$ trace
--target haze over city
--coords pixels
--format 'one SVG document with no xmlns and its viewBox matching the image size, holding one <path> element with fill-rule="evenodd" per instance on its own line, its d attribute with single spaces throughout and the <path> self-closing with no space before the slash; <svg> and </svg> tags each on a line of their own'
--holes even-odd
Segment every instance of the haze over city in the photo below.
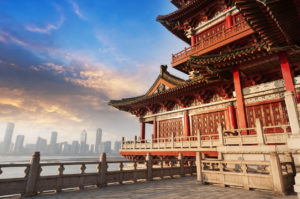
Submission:
<svg viewBox="0 0 300 199">
<path fill-rule="evenodd" d="M 84 128 L 88 132 L 95 132 L 97 128 L 103 128 L 103 140 L 120 140 L 122 136 L 132 137 L 139 132 L 139 125 L 135 117 L 123 112 L 118 111 L 106 105 L 110 99 L 116 99 L 144 94 L 159 73 L 159 64 L 170 64 L 170 52 L 176 52 L 184 48 L 184 43 L 173 36 L 162 26 L 155 21 L 155 16 L 176 10 L 174 6 L 167 1 L 156 0 L 120 1 L 115 0 L 105 1 L 92 0 L 88 1 L 79 0 L 33 1 L 23 1 L 12 0 L 8 1 L 0 1 L 0 52 L 0 142 L 2 141 L 7 123 L 11 122 L 15 123 L 15 130 L 12 140 L 14 141 L 17 135 L 25 135 L 25 143 L 35 143 L 38 137 L 50 137 L 51 132 L 56 130 L 59 134 L 58 141 L 72 140 L 79 137 Z M 92 143 L 95 137 L 90 135 L 87 142 Z"/>
</svg>

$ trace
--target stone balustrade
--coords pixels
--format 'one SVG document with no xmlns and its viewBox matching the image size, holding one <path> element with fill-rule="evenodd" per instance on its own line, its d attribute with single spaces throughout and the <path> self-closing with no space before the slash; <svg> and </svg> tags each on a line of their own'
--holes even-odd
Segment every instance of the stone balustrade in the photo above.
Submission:
<svg viewBox="0 0 300 199">
<path fill-rule="evenodd" d="M 146 160 L 128 161 L 107 161 L 105 153 L 101 154 L 99 161 L 89 162 L 69 162 L 47 163 L 40 163 L 40 152 L 35 152 L 32 157 L 30 164 L 0 164 L 0 176 L 3 172 L 2 168 L 16 168 L 18 167 L 25 168 L 25 173 L 23 178 L 16 178 L 0 179 L 0 196 L 20 194 L 26 197 L 31 197 L 43 192 L 53 191 L 60 192 L 66 189 L 83 189 L 88 186 L 101 187 L 116 183 L 121 184 L 129 181 L 136 182 L 140 180 L 152 180 L 155 178 L 160 178 L 169 177 L 190 175 L 196 172 L 196 168 L 194 163 L 186 159 L 180 154 L 178 158 L 174 159 L 155 159 L 148 153 Z M 50 175 L 42 176 L 41 173 L 44 167 L 56 167 L 58 172 L 56 175 Z M 75 165 L 80 166 L 80 172 L 69 174 L 65 174 L 65 167 L 72 166 Z M 108 170 L 109 164 L 119 164 L 119 169 L 115 171 Z M 96 172 L 87 172 L 87 167 L 92 165 L 95 166 L 97 170 Z"/>
<path fill-rule="evenodd" d="M 121 151 L 148 150 L 154 151 L 157 150 L 194 150 L 196 151 L 200 149 L 211 150 L 215 149 L 221 146 L 236 146 L 253 145 L 286 144 L 288 139 L 291 135 L 290 126 L 288 125 L 284 125 L 268 126 L 262 127 L 261 123 L 258 118 L 256 121 L 256 127 L 252 128 L 224 130 L 220 125 L 218 129 L 218 134 L 202 134 L 198 130 L 197 136 L 179 137 L 175 137 L 173 133 L 172 136 L 168 138 L 162 138 L 137 140 L 136 136 L 134 140 L 128 141 L 123 138 L 122 141 Z"/>
<path fill-rule="evenodd" d="M 218 184 L 224 187 L 227 186 L 238 186 L 248 190 L 251 189 L 259 189 L 270 190 L 279 194 L 285 194 L 293 190 L 294 178 L 296 172 L 291 154 L 288 154 L 290 158 L 285 161 L 280 161 L 278 154 L 275 152 L 270 153 L 270 158 L 266 161 L 235 160 L 223 160 L 222 156 L 220 156 L 219 160 L 203 159 L 198 151 L 196 157 L 197 173 L 197 179 L 198 183 L 204 184 L 202 183 Z"/>
</svg>

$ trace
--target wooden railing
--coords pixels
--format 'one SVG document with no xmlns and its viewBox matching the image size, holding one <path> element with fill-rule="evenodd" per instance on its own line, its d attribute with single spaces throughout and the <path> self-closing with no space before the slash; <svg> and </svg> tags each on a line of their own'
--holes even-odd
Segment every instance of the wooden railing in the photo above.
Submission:
<svg viewBox="0 0 300 199">
<path fill-rule="evenodd" d="M 154 138 L 150 139 L 138 140 L 136 136 L 134 140 L 128 141 L 122 138 L 122 142 L 121 151 L 132 150 L 172 150 L 176 149 L 181 150 L 196 150 L 200 148 L 215 148 L 219 146 L 232 146 L 255 145 L 284 144 L 286 144 L 288 139 L 291 134 L 289 125 L 284 125 L 268 126 L 262 127 L 261 123 L 258 118 L 256 121 L 256 127 L 250 128 L 227 130 L 223 130 L 220 125 L 218 129 L 218 134 L 203 134 L 199 131 L 197 132 L 197 136 L 193 136 L 183 137 L 184 136 L 176 137 L 172 132 L 172 136 L 168 138 Z M 271 129 L 276 130 L 276 133 L 267 133 Z"/>
<path fill-rule="evenodd" d="M 199 183 L 206 183 L 219 184 L 223 186 L 239 186 L 248 189 L 252 188 L 257 189 L 271 190 L 278 193 L 283 194 L 289 191 L 291 191 L 294 183 L 295 169 L 291 154 L 288 154 L 290 158 L 287 161 L 281 162 L 277 153 L 275 152 L 270 153 L 269 161 L 258 161 L 236 160 L 203 160 L 199 152 L 198 152 L 196 156 L 197 174 L 197 179 Z"/>
<path fill-rule="evenodd" d="M 0 197 L 10 195 L 14 195 L 19 194 L 23 196 L 34 196 L 39 193 L 53 191 L 60 192 L 66 189 L 83 189 L 88 186 L 101 187 L 116 183 L 122 184 L 127 181 L 137 182 L 139 180 L 153 180 L 153 178 L 159 178 L 179 176 L 184 177 L 186 174 L 191 175 L 196 172 L 195 161 L 188 159 L 179 154 L 178 158 L 174 159 L 155 159 L 148 153 L 146 160 L 128 161 L 107 161 L 105 153 L 101 154 L 99 161 L 89 162 L 70 162 L 48 163 L 40 163 L 40 156 L 39 152 L 35 152 L 32 157 L 30 164 L 0 164 L 0 176 L 3 172 L 2 168 L 15 168 L 20 167 L 25 168 L 25 177 L 19 178 L 12 178 L 0 179 Z M 41 173 L 44 167 L 56 167 L 59 172 L 55 175 L 50 175 L 42 176 Z M 80 166 L 80 170 L 76 173 L 66 174 L 64 172 L 66 167 L 75 165 Z M 119 164 L 119 169 L 114 171 L 107 170 L 110 164 Z M 94 166 L 94 172 L 87 172 L 87 167 L 92 165 Z"/>
<path fill-rule="evenodd" d="M 247 21 L 243 21 L 240 23 L 236 24 L 228 29 L 224 29 L 210 36 L 205 38 L 201 38 L 195 45 L 187 48 L 175 54 L 172 54 L 172 62 L 171 62 L 173 66 L 180 64 L 187 60 L 190 56 L 202 54 L 207 52 L 218 43 L 222 41 L 228 40 L 233 37 L 238 35 L 243 32 L 251 29 L 246 22 Z"/>
</svg>

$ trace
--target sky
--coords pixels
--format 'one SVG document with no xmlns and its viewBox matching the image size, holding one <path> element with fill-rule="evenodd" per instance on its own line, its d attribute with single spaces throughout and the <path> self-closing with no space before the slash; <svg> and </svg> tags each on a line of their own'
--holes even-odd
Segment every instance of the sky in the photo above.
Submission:
<svg viewBox="0 0 300 199">
<path fill-rule="evenodd" d="M 120 140 L 123 135 L 127 139 L 133 139 L 134 135 L 140 135 L 140 126 L 136 117 L 128 113 L 117 110 L 107 105 L 110 99 L 119 99 L 144 94 L 158 76 L 160 65 L 165 64 L 169 65 L 169 71 L 176 75 L 182 75 L 170 67 L 171 54 L 182 50 L 186 44 L 169 32 L 159 23 L 155 21 L 157 16 L 167 14 L 177 9 L 167 0 L 28 0 L 24 1 L 16 0 L 0 0 L 0 142 L 3 138 L 7 122 L 15 122 L 14 143 L 16 135 L 25 135 L 25 143 L 35 143 L 38 136 L 49 139 L 52 131 L 57 131 L 59 135 L 58 141 L 67 141 L 78 140 L 82 130 L 86 129 L 88 133 L 88 143 L 93 143 L 97 128 L 103 128 L 103 140 Z M 149 136 L 152 132 L 147 128 L 145 135 Z"/>
</svg>

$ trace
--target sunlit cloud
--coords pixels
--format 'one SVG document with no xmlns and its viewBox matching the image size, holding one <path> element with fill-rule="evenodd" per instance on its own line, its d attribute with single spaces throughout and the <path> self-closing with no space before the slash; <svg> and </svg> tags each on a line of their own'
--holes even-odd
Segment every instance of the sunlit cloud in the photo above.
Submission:
<svg viewBox="0 0 300 199">
<path fill-rule="evenodd" d="M 0 104 L 4 105 L 8 105 L 13 106 L 18 108 L 21 107 L 23 100 L 21 99 L 16 99 L 4 97 L 0 97 Z"/>
</svg>

